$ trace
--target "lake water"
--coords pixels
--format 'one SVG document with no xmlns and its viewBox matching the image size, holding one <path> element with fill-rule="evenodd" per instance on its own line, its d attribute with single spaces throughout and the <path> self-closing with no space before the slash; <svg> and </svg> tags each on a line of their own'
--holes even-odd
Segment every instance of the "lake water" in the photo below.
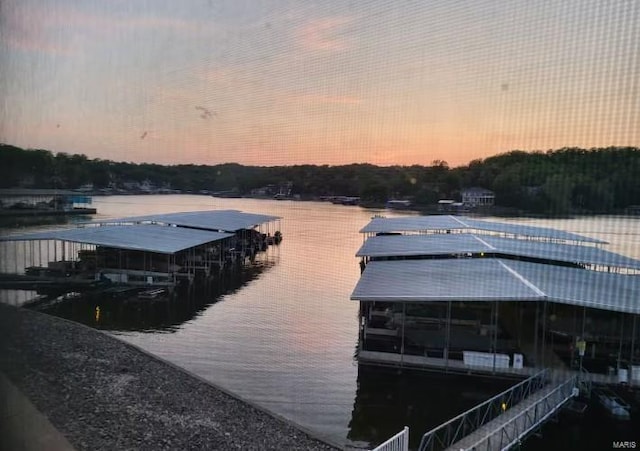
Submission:
<svg viewBox="0 0 640 451">
<path fill-rule="evenodd" d="M 100 322 L 95 324 L 92 305 L 61 307 L 57 314 L 109 330 L 120 338 L 135 344 L 338 443 L 360 448 L 379 443 L 406 425 L 411 427 L 414 444 L 423 432 L 511 385 L 509 380 L 456 376 L 360 367 L 354 359 L 358 336 L 358 303 L 348 299 L 360 276 L 358 261 L 354 255 L 364 240 L 358 232 L 374 215 L 399 216 L 403 213 L 333 205 L 328 203 L 216 198 L 205 196 L 174 195 L 170 196 L 118 196 L 93 198 L 99 219 L 154 213 L 209 209 L 231 209 L 281 216 L 280 227 L 285 240 L 278 246 L 271 246 L 242 277 L 228 282 L 224 290 L 199 294 L 197 300 L 185 300 L 182 306 L 143 307 L 134 312 L 104 305 Z M 607 249 L 640 259 L 640 219 L 620 217 L 590 217 L 564 220 L 514 219 L 508 221 L 554 227 L 610 241 Z M 566 440 L 569 447 L 578 440 L 567 433 L 554 433 L 551 426 L 549 436 L 556 442 Z M 543 449 L 550 444 L 543 438 L 528 442 L 529 449 Z"/>
</svg>

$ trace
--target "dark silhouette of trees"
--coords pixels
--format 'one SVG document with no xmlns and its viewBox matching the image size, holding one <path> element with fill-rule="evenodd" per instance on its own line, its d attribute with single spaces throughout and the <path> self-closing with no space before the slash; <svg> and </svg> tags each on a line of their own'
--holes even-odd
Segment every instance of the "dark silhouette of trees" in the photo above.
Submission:
<svg viewBox="0 0 640 451">
<path fill-rule="evenodd" d="M 463 188 L 481 187 L 493 190 L 496 196 L 496 205 L 517 211 L 547 214 L 622 212 L 629 205 L 640 205 L 640 149 L 633 147 L 613 147 L 592 149 L 566 148 L 544 152 L 527 152 L 516 150 L 487 158 L 475 160 L 464 166 L 450 168 L 446 161 L 436 160 L 429 166 L 397 166 L 381 167 L 368 164 L 354 164 L 339 166 L 300 165 L 273 167 L 245 166 L 233 163 L 210 166 L 192 164 L 167 166 L 146 163 L 138 164 L 88 158 L 84 155 L 74 155 L 38 149 L 25 150 L 8 144 L 0 144 L 0 187 L 66 188 L 72 189 L 91 183 L 95 189 L 114 189 L 145 182 L 158 188 L 169 188 L 186 192 L 213 191 L 231 191 L 247 195 L 254 189 L 269 186 L 280 187 L 286 185 L 287 190 L 304 198 L 323 196 L 359 196 L 366 203 L 382 203 L 391 198 L 409 198 L 417 207 L 431 205 L 442 199 L 460 200 Z"/>
</svg>

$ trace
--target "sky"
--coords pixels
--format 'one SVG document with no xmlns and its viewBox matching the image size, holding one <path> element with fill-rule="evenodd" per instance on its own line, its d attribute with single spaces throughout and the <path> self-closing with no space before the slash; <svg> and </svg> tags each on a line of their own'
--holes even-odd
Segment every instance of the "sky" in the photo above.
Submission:
<svg viewBox="0 0 640 451">
<path fill-rule="evenodd" d="M 280 0 L 84 0 L 1 0 L 0 5 L 0 142 L 119 161 L 171 164 L 214 164 L 230 162 L 252 165 L 330 164 L 426 165 L 441 159 L 453 166 L 511 150 L 545 150 L 566 147 L 640 146 L 640 2 L 635 0 L 468 0 L 344 0 L 306 1 Z"/>
</svg>

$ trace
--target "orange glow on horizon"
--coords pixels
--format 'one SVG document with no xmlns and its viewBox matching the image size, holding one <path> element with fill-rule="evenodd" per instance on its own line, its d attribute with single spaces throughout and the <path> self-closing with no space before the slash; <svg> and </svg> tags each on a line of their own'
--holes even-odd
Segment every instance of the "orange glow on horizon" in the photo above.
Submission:
<svg viewBox="0 0 640 451">
<path fill-rule="evenodd" d="M 445 160 L 453 167 L 512 150 L 530 151 L 574 147 L 640 146 L 637 43 L 640 39 L 640 5 L 635 1 L 599 7 L 569 0 L 576 8 L 558 4 L 509 6 L 495 0 L 483 0 L 465 9 L 443 0 L 432 4 L 377 4 L 368 9 L 342 6 L 260 4 L 250 11 L 234 8 L 232 2 L 221 1 L 219 16 L 200 4 L 176 9 L 172 6 L 120 8 L 117 4 L 88 3 L 80 5 L 49 1 L 32 3 L 9 0 L 3 10 L 5 35 L 0 55 L 6 63 L 0 90 L 6 105 L 0 125 L 0 141 L 26 148 L 39 148 L 117 161 L 169 164 L 215 164 L 227 162 L 263 166 L 313 164 L 429 165 L 434 160 Z"/>
</svg>

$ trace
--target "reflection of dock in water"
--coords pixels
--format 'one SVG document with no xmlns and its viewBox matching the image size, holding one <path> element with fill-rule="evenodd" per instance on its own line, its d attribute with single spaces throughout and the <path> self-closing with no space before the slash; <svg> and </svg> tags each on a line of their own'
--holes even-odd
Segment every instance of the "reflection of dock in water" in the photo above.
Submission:
<svg viewBox="0 0 640 451">
<path fill-rule="evenodd" d="M 151 291 L 133 287 L 111 287 L 86 293 L 81 296 L 63 300 L 64 295 L 39 302 L 29 307 L 43 312 L 75 321 L 95 328 L 113 331 L 160 331 L 171 332 L 184 323 L 193 319 L 213 304 L 219 301 L 222 296 L 232 294 L 259 277 L 276 263 L 268 257 L 264 257 L 245 267 L 239 272 L 231 273 L 208 284 L 199 284 L 170 291 L 165 291 L 150 299 L 140 299 L 145 293 Z"/>
<path fill-rule="evenodd" d="M 423 433 L 513 385 L 516 379 L 438 373 L 419 370 L 404 369 L 400 372 L 395 368 L 358 364 L 358 384 L 347 438 L 353 443 L 360 444 L 376 445 L 383 442 L 405 426 L 409 426 L 411 444 L 418 445 Z"/>
</svg>

